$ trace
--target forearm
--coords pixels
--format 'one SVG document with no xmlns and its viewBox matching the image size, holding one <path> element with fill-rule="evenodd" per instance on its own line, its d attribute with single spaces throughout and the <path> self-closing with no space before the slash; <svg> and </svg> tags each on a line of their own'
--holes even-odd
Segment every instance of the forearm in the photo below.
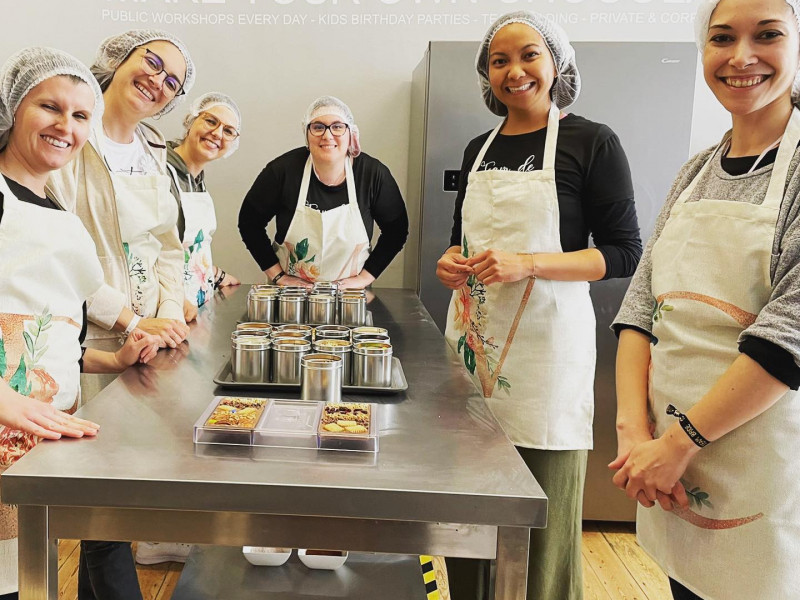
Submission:
<svg viewBox="0 0 800 600">
<path fill-rule="evenodd" d="M 118 332 L 122 332 L 126 331 L 131 321 L 136 315 L 130 308 L 124 307 L 112 328 L 113 330 Z"/>
<path fill-rule="evenodd" d="M 708 441 L 714 441 L 753 419 L 771 407 L 786 393 L 789 387 L 771 375 L 749 356 L 741 354 L 718 380 L 707 394 L 685 414 L 694 426 Z"/>
<path fill-rule="evenodd" d="M 650 341 L 648 337 L 633 329 L 625 329 L 620 334 L 616 360 L 616 382 L 617 410 L 616 427 L 618 432 L 649 430 L 648 403 L 648 376 L 650 360 Z"/>
<path fill-rule="evenodd" d="M 117 373 L 121 372 L 125 369 L 119 362 L 115 353 L 100 350 L 92 348 L 87 348 L 83 357 L 83 373 Z"/>
<path fill-rule="evenodd" d="M 594 248 L 570 252 L 560 253 L 533 253 L 533 270 L 531 274 L 538 278 L 561 281 L 596 281 L 601 279 L 605 276 L 606 268 L 606 261 L 601 252 Z"/>
</svg>

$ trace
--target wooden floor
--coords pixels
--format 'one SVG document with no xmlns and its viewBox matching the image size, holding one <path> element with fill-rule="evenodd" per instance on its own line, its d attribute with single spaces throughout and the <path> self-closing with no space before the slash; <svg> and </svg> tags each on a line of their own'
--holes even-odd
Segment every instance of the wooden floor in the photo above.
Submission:
<svg viewBox="0 0 800 600">
<path fill-rule="evenodd" d="M 671 600 L 667 579 L 661 570 L 638 546 L 633 531 L 633 524 L 598 522 L 586 522 L 584 526 L 583 543 L 583 555 L 585 600 Z M 137 567 L 144 600 L 168 600 L 177 584 L 182 567 L 180 563 L 166 563 L 158 565 Z M 64 600 L 75 600 L 77 596 L 78 541 L 62 540 L 59 546 L 59 599 Z"/>
</svg>

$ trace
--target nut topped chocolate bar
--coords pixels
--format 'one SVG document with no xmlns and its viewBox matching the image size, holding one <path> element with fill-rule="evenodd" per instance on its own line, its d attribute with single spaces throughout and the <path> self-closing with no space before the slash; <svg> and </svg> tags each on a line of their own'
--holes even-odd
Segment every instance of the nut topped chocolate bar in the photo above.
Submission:
<svg viewBox="0 0 800 600">
<path fill-rule="evenodd" d="M 251 429 L 254 428 L 260 417 L 267 403 L 267 399 L 232 397 L 223 397 L 214 409 L 212 413 L 206 421 L 205 426 Z"/>
<path fill-rule="evenodd" d="M 319 427 L 320 433 L 344 433 L 362 435 L 368 434 L 370 428 L 371 408 L 369 404 L 363 403 L 338 403 L 334 404 L 326 404 L 323 409 Z"/>
</svg>

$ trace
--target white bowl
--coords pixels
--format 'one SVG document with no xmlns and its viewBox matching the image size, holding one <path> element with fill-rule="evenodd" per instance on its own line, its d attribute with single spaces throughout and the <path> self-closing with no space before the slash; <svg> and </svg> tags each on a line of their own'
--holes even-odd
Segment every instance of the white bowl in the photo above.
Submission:
<svg viewBox="0 0 800 600">
<path fill-rule="evenodd" d="M 287 562 L 291 554 L 292 548 L 259 547 L 243 546 L 243 554 L 245 558 L 250 564 L 258 566 L 280 566 Z"/>
<path fill-rule="evenodd" d="M 298 549 L 298 556 L 301 562 L 307 567 L 313 569 L 319 569 L 332 570 L 341 567 L 347 559 L 348 555 L 348 551 L 342 551 L 341 556 L 319 555 L 314 554 L 308 555 L 306 549 Z"/>
</svg>

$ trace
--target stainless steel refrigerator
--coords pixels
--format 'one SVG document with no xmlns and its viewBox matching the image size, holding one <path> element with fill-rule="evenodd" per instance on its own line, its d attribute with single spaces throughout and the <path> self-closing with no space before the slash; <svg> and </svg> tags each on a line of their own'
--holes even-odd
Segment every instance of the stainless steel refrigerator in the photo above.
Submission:
<svg viewBox="0 0 800 600">
<path fill-rule="evenodd" d="M 620 137 L 632 170 L 638 216 L 643 243 L 647 240 L 676 172 L 689 156 L 697 51 L 693 42 L 583 42 L 574 44 L 583 83 L 580 98 L 568 111 L 609 125 Z M 449 244 L 456 191 L 447 191 L 454 172 L 460 169 L 464 149 L 471 138 L 494 127 L 499 120 L 482 104 L 474 64 L 477 42 L 431 42 L 425 55 L 413 73 L 409 162 L 408 201 L 411 217 L 418 211 L 420 227 L 409 239 L 418 260 L 407 265 L 407 278 L 416 277 L 417 292 L 439 327 L 444 330 L 450 295 L 435 276 L 435 263 Z M 591 292 L 597 319 L 597 370 L 595 388 L 594 450 L 589 454 L 583 518 L 594 520 L 633 520 L 636 506 L 611 484 L 607 464 L 616 456 L 614 365 L 617 341 L 609 328 L 630 280 L 616 280 L 591 283 Z"/>
</svg>

